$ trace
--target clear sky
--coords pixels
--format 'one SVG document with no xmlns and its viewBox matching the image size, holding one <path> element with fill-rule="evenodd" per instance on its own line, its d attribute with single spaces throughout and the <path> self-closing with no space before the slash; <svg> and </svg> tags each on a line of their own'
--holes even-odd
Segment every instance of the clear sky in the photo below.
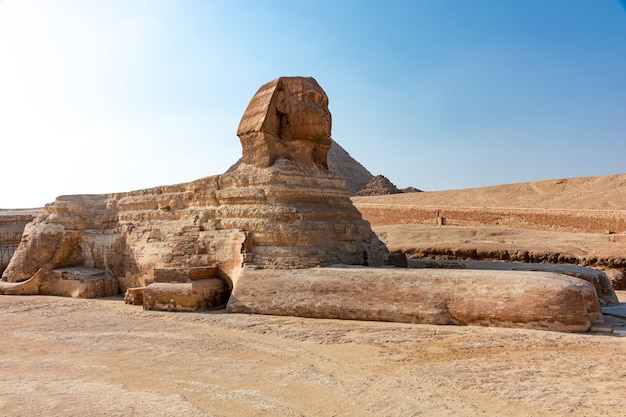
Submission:
<svg viewBox="0 0 626 417">
<path fill-rule="evenodd" d="M 241 149 L 236 133 L 238 122 L 254 92 L 264 83 L 283 75 L 314 76 L 327 93 L 333 118 L 333 138 L 374 174 L 383 174 L 400 187 L 413 186 L 428 191 L 454 189 L 557 178 L 626 173 L 626 0 L 386 0 L 254 1 L 0 0 L 0 208 L 39 207 L 60 195 L 118 192 L 184 182 L 223 172 L 240 157 Z"/>
</svg>

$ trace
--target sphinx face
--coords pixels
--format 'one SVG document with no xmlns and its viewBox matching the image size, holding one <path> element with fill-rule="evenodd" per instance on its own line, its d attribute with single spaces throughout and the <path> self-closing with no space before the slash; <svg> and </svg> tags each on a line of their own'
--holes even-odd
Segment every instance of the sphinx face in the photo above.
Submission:
<svg viewBox="0 0 626 417">
<path fill-rule="evenodd" d="M 330 112 L 328 108 L 328 97 L 315 80 L 309 79 L 305 80 L 293 85 L 286 85 L 286 90 L 284 93 L 284 115 L 281 121 L 281 131 L 280 135 L 283 140 L 307 140 L 325 143 L 330 141 L 332 120 Z"/>
<path fill-rule="evenodd" d="M 304 77 L 281 77 L 262 86 L 251 100 L 240 122 L 237 133 L 241 140 L 243 152 L 243 165 L 263 168 L 271 166 L 279 159 L 291 160 L 294 164 L 306 169 L 328 168 L 327 155 L 331 145 L 331 116 L 328 106 L 328 97 L 315 79 Z"/>
</svg>

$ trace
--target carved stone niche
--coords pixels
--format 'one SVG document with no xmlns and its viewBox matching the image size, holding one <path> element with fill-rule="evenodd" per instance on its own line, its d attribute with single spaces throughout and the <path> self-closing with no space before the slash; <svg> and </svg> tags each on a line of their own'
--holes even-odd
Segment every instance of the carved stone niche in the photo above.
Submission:
<svg viewBox="0 0 626 417">
<path fill-rule="evenodd" d="M 308 77 L 281 77 L 262 86 L 256 93 L 250 102 L 240 122 L 237 133 L 240 139 L 243 150 L 242 164 L 262 168 L 270 167 L 280 158 L 286 159 L 305 170 L 309 170 L 319 167 L 328 170 L 327 155 L 331 145 L 331 128 L 332 120 L 328 105 L 328 97 L 315 79 Z"/>
</svg>

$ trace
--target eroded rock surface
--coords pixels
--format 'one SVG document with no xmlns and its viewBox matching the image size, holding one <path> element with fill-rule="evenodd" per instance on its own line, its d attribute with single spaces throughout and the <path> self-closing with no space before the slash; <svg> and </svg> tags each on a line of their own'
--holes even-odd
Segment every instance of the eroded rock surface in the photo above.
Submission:
<svg viewBox="0 0 626 417">
<path fill-rule="evenodd" d="M 593 285 L 580 279 L 551 273 L 512 271 L 499 271 L 498 275 L 490 271 L 466 270 L 351 268 L 318 268 L 311 270 L 271 271 L 247 268 L 241 273 L 240 284 L 234 290 L 228 305 L 229 311 L 306 317 L 388 321 L 431 324 L 466 324 L 543 329 L 562 331 L 588 331 L 593 323 L 602 323 L 603 318 Z"/>
<path fill-rule="evenodd" d="M 29 223 L 44 211 L 41 209 L 0 209 L 0 274 L 4 271 L 18 246 L 25 227 Z"/>
<path fill-rule="evenodd" d="M 155 281 L 154 269 L 174 268 L 217 267 L 217 275 L 231 288 L 236 282 L 239 270 L 245 265 L 255 265 L 262 268 L 309 268 L 334 264 L 383 265 L 388 252 L 352 204 L 344 180 L 327 170 L 327 155 L 330 144 L 330 116 L 327 96 L 313 78 L 292 77 L 277 79 L 261 87 L 251 101 L 240 123 L 239 133 L 243 149 L 243 162 L 236 171 L 218 176 L 208 177 L 188 183 L 115 194 L 63 196 L 45 207 L 45 214 L 27 227 L 18 250 L 3 275 L 3 281 L 13 283 L 30 281 L 28 291 L 35 292 L 49 278 L 52 270 L 63 267 L 80 266 L 108 270 L 118 279 L 121 289 L 148 286 Z"/>
<path fill-rule="evenodd" d="M 582 279 L 593 285 L 598 296 L 599 301 L 602 306 L 610 306 L 618 304 L 619 302 L 615 292 L 612 287 L 610 279 L 605 272 L 598 270 L 574 265 L 501 262 L 466 261 L 452 260 L 410 259 L 407 262 L 409 268 L 448 269 L 499 270 L 524 271 L 551 272 Z"/>
<path fill-rule="evenodd" d="M 346 185 L 352 197 L 365 186 L 374 177 L 366 168 L 357 161 L 340 145 L 335 141 L 331 139 L 331 145 L 328 154 L 328 170 L 338 175 L 346 181 Z M 227 173 L 235 171 L 242 162 L 241 158 L 227 170 Z M 402 192 L 413 192 L 404 190 Z"/>
</svg>

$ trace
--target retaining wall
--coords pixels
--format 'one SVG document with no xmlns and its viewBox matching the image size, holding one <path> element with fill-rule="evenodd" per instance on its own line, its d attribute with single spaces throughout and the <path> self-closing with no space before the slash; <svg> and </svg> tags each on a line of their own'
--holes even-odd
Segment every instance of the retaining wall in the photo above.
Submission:
<svg viewBox="0 0 626 417">
<path fill-rule="evenodd" d="M 476 207 L 430 206 L 376 204 L 353 200 L 354 204 L 366 220 L 370 222 L 373 226 L 399 224 L 420 224 L 479 225 L 495 225 L 543 230 L 556 230 L 591 233 L 621 233 L 626 232 L 626 210 L 585 210 L 563 209 L 508 208 Z"/>
</svg>

